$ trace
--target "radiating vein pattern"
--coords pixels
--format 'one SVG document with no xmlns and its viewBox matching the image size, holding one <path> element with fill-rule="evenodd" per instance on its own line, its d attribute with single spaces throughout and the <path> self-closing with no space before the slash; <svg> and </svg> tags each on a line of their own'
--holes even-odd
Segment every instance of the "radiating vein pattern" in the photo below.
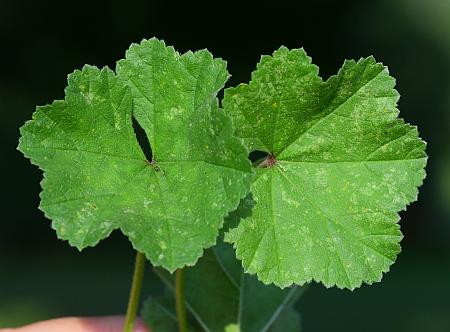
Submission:
<svg viewBox="0 0 450 332">
<path fill-rule="evenodd" d="M 292 50 L 282 47 L 271 56 L 263 56 L 249 83 L 225 90 L 224 109 L 233 119 L 237 135 L 242 137 L 251 151 L 259 150 L 268 153 L 275 162 L 266 167 L 256 169 L 257 174 L 251 189 L 255 202 L 253 213 L 227 234 L 226 240 L 233 243 L 246 271 L 257 275 L 260 280 L 283 287 L 293 284 L 302 284 L 314 280 L 326 285 L 352 289 L 366 283 L 378 282 L 395 260 L 400 248 L 401 233 L 398 224 L 398 212 L 417 199 L 418 187 L 422 184 L 426 162 L 425 143 L 418 136 L 417 128 L 404 123 L 398 116 L 397 103 L 399 96 L 394 88 L 395 82 L 386 68 L 371 57 L 356 61 L 346 61 L 336 76 L 324 81 L 318 76 L 318 69 L 302 49 Z"/>
<path fill-rule="evenodd" d="M 252 175 L 251 165 L 247 158 L 248 151 L 233 134 L 231 121 L 218 106 L 216 95 L 228 78 L 225 61 L 213 58 L 206 50 L 181 55 L 161 41 L 152 39 L 131 46 L 124 60 L 118 61 L 117 74 L 106 68 L 100 70 L 89 65 L 69 76 L 65 99 L 37 109 L 32 119 L 21 130 L 20 150 L 44 171 L 45 179 L 42 184 L 41 207 L 59 236 L 80 249 L 94 245 L 117 228 L 126 234 L 136 249 L 145 253 L 154 265 L 160 265 L 172 271 L 185 265 L 192 265 L 201 256 L 203 249 L 214 244 L 224 217 L 237 206 L 240 199 L 248 193 Z M 153 160 L 147 160 L 137 141 L 132 122 L 133 116 L 145 132 L 153 153 Z"/>
</svg>

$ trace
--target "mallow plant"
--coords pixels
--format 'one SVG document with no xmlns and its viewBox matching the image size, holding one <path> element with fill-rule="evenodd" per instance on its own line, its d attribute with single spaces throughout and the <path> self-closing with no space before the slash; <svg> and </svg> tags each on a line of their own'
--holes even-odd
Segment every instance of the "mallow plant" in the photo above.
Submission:
<svg viewBox="0 0 450 332">
<path fill-rule="evenodd" d="M 418 189 L 425 177 L 426 143 L 418 137 L 418 129 L 401 120 L 397 106 L 399 95 L 387 68 L 370 57 L 345 62 L 336 75 L 324 80 L 304 50 L 281 47 L 269 56 L 262 56 L 248 83 L 225 89 L 221 102 L 217 97 L 229 78 L 225 61 L 214 57 L 206 50 L 181 54 L 160 40 L 150 39 L 132 45 L 114 70 L 87 65 L 69 75 L 64 99 L 39 108 L 22 128 L 19 150 L 44 172 L 40 208 L 51 221 L 57 236 L 80 250 L 95 245 L 118 228 L 129 240 L 137 253 L 134 275 L 124 331 L 132 331 L 137 310 L 145 262 L 149 261 L 165 287 L 158 296 L 148 298 L 142 309 L 142 315 L 154 332 L 189 331 L 299 331 L 300 317 L 292 306 L 310 282 L 352 290 L 362 285 L 380 281 L 400 252 L 401 233 L 398 212 L 417 199 Z M 146 135 L 135 135 L 139 129 Z"/>
</svg>

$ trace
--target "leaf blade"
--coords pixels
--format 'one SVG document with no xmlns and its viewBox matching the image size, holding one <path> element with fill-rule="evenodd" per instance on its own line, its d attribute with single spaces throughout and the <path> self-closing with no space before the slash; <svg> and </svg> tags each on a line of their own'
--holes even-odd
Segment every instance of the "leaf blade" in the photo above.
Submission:
<svg viewBox="0 0 450 332">
<path fill-rule="evenodd" d="M 32 120 L 23 127 L 19 149 L 44 171 L 43 191 L 41 195 L 41 208 L 52 223 L 59 237 L 67 240 L 81 250 L 87 246 L 93 246 L 115 229 L 120 229 L 130 240 L 135 249 L 144 253 L 154 265 L 162 266 L 171 271 L 196 262 L 205 248 L 213 245 L 227 213 L 237 206 L 241 197 L 247 194 L 253 176 L 246 149 L 234 135 L 230 119 L 219 109 L 216 94 L 228 77 L 225 61 L 214 59 L 207 50 L 180 55 L 174 49 L 157 40 L 153 39 L 131 47 L 126 59 L 119 62 L 117 75 L 111 70 L 87 66 L 69 76 L 65 99 L 48 106 L 38 108 Z M 152 148 L 154 160 L 147 160 L 136 138 L 132 124 L 134 116 L 146 132 Z M 136 85 L 145 92 L 145 96 L 139 95 Z"/>
<path fill-rule="evenodd" d="M 282 290 L 274 286 L 267 286 L 259 282 L 255 277 L 243 273 L 242 267 L 235 257 L 234 252 L 230 245 L 220 242 L 215 246 L 208 250 L 194 267 L 188 268 L 184 271 L 185 281 L 185 298 L 187 310 L 191 316 L 191 326 L 196 325 L 192 320 L 205 331 L 223 331 L 227 329 L 250 332 L 269 331 L 277 325 L 284 326 L 293 325 L 288 331 L 294 331 L 299 322 L 299 316 L 292 307 L 306 289 L 298 287 Z M 173 294 L 173 276 L 161 270 L 155 271 Z M 154 319 L 151 312 L 147 311 L 145 319 L 149 323 Z M 239 283 L 235 283 L 238 277 Z"/>
<path fill-rule="evenodd" d="M 251 119 L 250 114 L 259 114 L 256 121 L 237 126 L 236 133 L 242 137 L 250 137 L 249 128 L 256 126 L 255 133 L 261 136 L 246 142 L 251 150 L 259 148 L 258 141 L 262 135 L 269 137 L 268 130 L 274 130 L 279 144 L 266 151 L 275 161 L 272 167 L 259 169 L 251 188 L 256 204 L 252 215 L 226 234 L 226 240 L 234 244 L 246 271 L 257 275 L 261 281 L 285 287 L 294 283 L 301 285 L 312 280 L 324 283 L 327 287 L 334 286 L 352 289 L 364 282 L 370 283 L 380 280 L 383 272 L 387 272 L 400 250 L 399 243 L 402 237 L 397 222 L 399 218 L 397 212 L 406 208 L 407 204 L 417 199 L 417 187 L 422 184 L 426 162 L 425 143 L 419 138 L 417 129 L 397 118 L 398 93 L 394 89 L 395 81 L 384 67 L 371 58 L 345 62 L 338 74 L 323 82 L 306 56 L 302 58 L 296 57 L 296 66 L 287 60 L 289 51 L 283 48 L 261 61 L 249 84 L 225 90 L 224 109 L 238 123 Z M 277 119 L 282 118 L 284 123 L 290 123 L 284 132 L 279 126 L 269 129 L 263 123 L 271 121 L 270 108 L 260 107 L 266 104 L 278 104 Z M 316 77 L 304 81 L 298 66 L 309 66 Z M 310 100 L 303 98 L 311 89 L 315 90 Z M 283 94 L 295 96 L 283 104 Z M 277 73 L 268 77 L 267 68 Z M 270 81 L 279 88 L 270 90 Z M 300 50 L 293 50 L 291 54 L 297 54 Z"/>
</svg>

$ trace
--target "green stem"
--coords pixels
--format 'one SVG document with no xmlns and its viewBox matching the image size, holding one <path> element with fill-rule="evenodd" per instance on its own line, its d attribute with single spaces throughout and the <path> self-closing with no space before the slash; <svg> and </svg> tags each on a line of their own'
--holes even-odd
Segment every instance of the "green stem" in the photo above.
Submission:
<svg viewBox="0 0 450 332">
<path fill-rule="evenodd" d="M 177 321 L 178 319 L 179 332 L 186 332 L 188 331 L 187 327 L 186 310 L 184 296 L 184 269 L 177 269 L 175 277 L 175 291 L 176 309 Z"/>
<path fill-rule="evenodd" d="M 145 257 L 143 253 L 137 252 L 135 262 L 135 266 L 129 300 L 125 322 L 123 332 L 133 332 L 135 322 L 139 301 L 142 283 L 145 267 Z"/>
</svg>

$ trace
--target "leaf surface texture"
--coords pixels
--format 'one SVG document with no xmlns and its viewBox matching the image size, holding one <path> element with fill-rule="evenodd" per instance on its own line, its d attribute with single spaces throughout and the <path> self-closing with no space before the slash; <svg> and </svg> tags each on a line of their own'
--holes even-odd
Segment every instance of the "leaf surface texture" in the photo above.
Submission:
<svg viewBox="0 0 450 332">
<path fill-rule="evenodd" d="M 216 95 L 228 78 L 225 61 L 214 59 L 208 51 L 189 52 L 182 55 L 158 40 L 152 39 L 131 46 L 124 60 L 118 61 L 117 74 L 106 68 L 100 70 L 89 65 L 69 76 L 65 99 L 37 109 L 33 117 L 21 130 L 22 137 L 18 148 L 45 172 L 40 207 L 51 220 L 58 236 L 80 249 L 96 244 L 117 228 L 127 235 L 137 251 L 144 252 L 154 265 L 162 266 L 171 271 L 186 265 L 192 265 L 201 256 L 203 249 L 213 245 L 227 213 L 236 208 L 240 198 L 246 195 L 252 178 L 251 166 L 247 158 L 247 150 L 234 135 L 230 120 L 218 106 Z M 147 160 L 136 138 L 132 123 L 133 116 L 145 131 L 152 150 L 153 160 Z"/>
<path fill-rule="evenodd" d="M 418 136 L 417 128 L 404 123 L 398 116 L 397 103 L 399 95 L 394 88 L 395 82 L 386 68 L 371 57 L 357 61 L 346 61 L 336 76 L 324 81 L 320 78 L 318 69 L 302 49 L 289 50 L 282 47 L 271 56 L 263 56 L 249 83 L 225 90 L 223 105 L 225 112 L 232 117 L 237 135 L 243 139 L 251 151 L 262 151 L 268 154 L 267 159 L 255 167 L 257 174 L 251 189 L 255 203 L 253 213 L 228 232 L 226 240 L 233 243 L 246 271 L 257 275 L 261 281 L 284 287 L 294 284 L 302 284 L 314 280 L 326 285 L 352 289 L 364 282 L 369 283 L 380 280 L 400 251 L 399 243 L 402 237 L 398 224 L 398 212 L 417 199 L 418 189 L 425 176 L 424 168 L 426 164 L 425 143 Z"/>
</svg>

